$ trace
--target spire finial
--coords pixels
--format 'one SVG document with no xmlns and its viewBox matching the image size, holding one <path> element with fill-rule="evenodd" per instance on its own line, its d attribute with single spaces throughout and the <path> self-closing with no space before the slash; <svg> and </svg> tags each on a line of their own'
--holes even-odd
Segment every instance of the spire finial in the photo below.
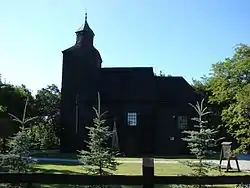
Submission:
<svg viewBox="0 0 250 188">
<path fill-rule="evenodd" d="M 85 22 L 87 22 L 87 9 L 85 9 Z"/>
</svg>

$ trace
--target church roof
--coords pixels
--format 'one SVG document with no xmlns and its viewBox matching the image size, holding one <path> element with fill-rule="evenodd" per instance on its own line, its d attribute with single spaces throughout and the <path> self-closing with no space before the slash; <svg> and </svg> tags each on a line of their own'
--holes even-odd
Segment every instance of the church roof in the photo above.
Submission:
<svg viewBox="0 0 250 188">
<path fill-rule="evenodd" d="M 92 29 L 90 27 L 87 20 L 87 13 L 85 13 L 85 22 L 76 32 L 76 33 L 79 32 L 83 31 L 88 32 L 94 35 L 94 33 Z"/>
<path fill-rule="evenodd" d="M 115 68 L 101 68 L 101 92 L 104 99 L 108 101 L 151 101 L 154 96 L 154 90 L 150 89 L 154 86 L 154 82 L 153 67 L 119 67 Z"/>
<path fill-rule="evenodd" d="M 111 101 L 122 101 L 126 102 L 139 101 L 149 102 L 153 100 L 157 100 L 159 102 L 165 102 L 171 105 L 181 104 L 186 105 L 190 102 L 196 102 L 197 98 L 193 88 L 183 77 L 179 76 L 171 76 L 163 77 L 154 75 L 152 67 L 119 67 L 115 68 L 101 68 L 101 92 L 104 100 Z"/>
<path fill-rule="evenodd" d="M 163 101 L 169 103 L 169 104 L 177 102 L 180 104 L 186 104 L 190 102 L 197 102 L 192 100 L 197 100 L 197 96 L 196 96 L 194 88 L 182 77 L 180 76 L 168 76 L 166 77 L 156 76 L 156 88 L 158 92 L 157 93 L 157 97 L 159 101 Z"/>
<path fill-rule="evenodd" d="M 77 45 L 77 43 L 81 41 L 82 36 L 87 33 L 93 36 L 95 35 L 93 31 L 90 27 L 87 21 L 87 13 L 85 13 L 85 21 L 84 25 L 81 26 L 76 32 L 77 37 L 76 42 L 76 44 L 62 51 L 62 53 L 71 51 L 79 49 L 79 45 Z"/>
</svg>

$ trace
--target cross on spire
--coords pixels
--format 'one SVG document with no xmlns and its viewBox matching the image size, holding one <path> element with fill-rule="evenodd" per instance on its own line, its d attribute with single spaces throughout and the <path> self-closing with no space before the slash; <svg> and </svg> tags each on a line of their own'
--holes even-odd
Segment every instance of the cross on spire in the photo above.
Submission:
<svg viewBox="0 0 250 188">
<path fill-rule="evenodd" d="M 87 10 L 85 10 L 85 23 L 75 32 L 78 33 L 82 33 L 79 35 L 82 35 L 84 33 L 89 35 L 90 36 L 94 36 L 95 35 L 93 31 L 90 27 L 88 23 L 87 17 L 88 15 L 87 14 Z"/>
<path fill-rule="evenodd" d="M 87 10 L 85 8 L 85 22 L 87 22 Z"/>
</svg>

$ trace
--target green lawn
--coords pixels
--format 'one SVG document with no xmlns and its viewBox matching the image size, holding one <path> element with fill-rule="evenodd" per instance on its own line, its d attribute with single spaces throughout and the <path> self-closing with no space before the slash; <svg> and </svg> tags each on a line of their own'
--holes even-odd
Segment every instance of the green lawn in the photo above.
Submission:
<svg viewBox="0 0 250 188">
<path fill-rule="evenodd" d="M 34 167 L 34 168 L 43 172 L 50 173 L 68 173 L 72 174 L 85 173 L 84 169 L 79 165 L 67 165 L 47 164 L 39 164 Z M 189 168 L 184 166 L 185 165 L 177 164 L 156 164 L 155 167 L 155 174 L 160 176 L 173 175 L 178 175 L 181 173 L 187 174 L 190 170 Z M 142 175 L 141 168 L 142 164 L 135 164 L 128 163 L 124 164 L 121 164 L 115 174 L 120 175 Z"/>
<path fill-rule="evenodd" d="M 49 153 L 43 152 L 45 153 L 39 153 L 31 155 L 34 157 L 40 157 L 53 158 L 70 159 L 78 159 L 77 154 L 71 153 L 61 153 L 57 152 L 53 153 Z M 189 160 L 196 159 L 194 158 L 196 157 L 188 155 L 190 156 L 177 156 L 159 157 L 155 157 L 155 161 L 162 160 Z M 142 158 L 138 157 L 139 158 L 131 157 L 119 157 L 116 159 L 120 160 L 135 161 L 142 160 Z M 219 153 L 216 154 L 206 159 L 218 159 L 219 161 Z"/>
<path fill-rule="evenodd" d="M 38 164 L 34 166 L 34 169 L 47 173 L 62 173 L 73 174 L 86 173 L 81 165 L 74 165 L 64 164 L 66 165 L 60 164 Z M 157 163 L 159 164 L 155 164 L 155 175 L 159 176 L 186 175 L 191 172 L 191 168 L 188 167 L 180 163 L 174 164 L 161 164 Z M 116 170 L 115 174 L 120 175 L 142 175 L 142 165 L 138 163 L 124 163 L 119 166 L 117 172 Z M 222 175 L 245 175 L 250 173 L 244 172 L 222 172 Z M 216 170 L 212 170 L 209 175 L 215 176 L 221 174 Z"/>
<path fill-rule="evenodd" d="M 49 163 L 41 163 L 34 166 L 37 171 L 48 173 L 59 173 L 76 174 L 85 173 L 84 169 L 79 165 L 72 164 L 68 164 L 64 162 L 57 162 Z M 180 163 L 174 164 L 165 164 L 155 163 L 155 175 L 159 176 L 186 175 L 191 172 L 190 168 Z M 140 163 L 122 163 L 119 167 L 115 174 L 120 175 L 142 175 L 141 169 L 142 167 Z M 53 153 L 40 153 L 31 156 L 38 157 L 58 158 L 67 159 L 77 159 L 77 154 Z M 171 161 L 175 160 L 176 161 L 195 160 L 192 156 L 180 156 L 178 157 L 156 158 L 155 157 L 155 161 L 163 160 Z M 135 158 L 121 157 L 116 160 L 123 161 L 141 161 L 143 158 Z M 58 188 L 67 188 L 75 186 L 61 185 L 45 185 L 42 187 L 51 188 L 53 187 Z M 236 172 L 226 173 L 224 172 L 220 175 L 245 175 L 250 173 L 240 172 L 241 173 Z M 208 174 L 214 176 L 221 174 L 216 170 L 213 170 Z M 220 186 L 212 186 L 214 187 L 218 187 L 231 188 L 236 186 L 234 185 L 222 185 Z M 124 188 L 140 188 L 143 186 L 121 186 Z M 208 159 L 219 159 L 218 154 Z M 155 188 L 169 187 L 167 185 L 165 186 L 159 185 Z"/>
<path fill-rule="evenodd" d="M 38 171 L 48 173 L 61 174 L 59 173 L 76 174 L 85 173 L 84 169 L 79 165 L 72 165 L 64 164 L 66 165 L 58 164 L 38 164 L 33 167 Z M 155 175 L 160 176 L 186 175 L 191 172 L 190 168 L 179 163 L 180 164 L 161 164 L 157 163 L 159 164 L 155 164 Z M 124 163 L 119 166 L 119 167 L 115 174 L 120 175 L 142 175 L 141 168 L 141 164 L 129 163 Z M 239 172 L 235 172 L 227 173 L 223 172 L 222 175 L 245 175 L 249 173 Z M 49 186 L 51 185 L 49 185 L 44 185 L 44 187 L 50 188 L 55 187 L 62 188 L 64 187 L 67 188 L 71 186 L 58 185 Z M 216 170 L 212 170 L 209 175 L 215 176 L 221 174 Z M 234 185 L 230 186 L 231 185 L 227 186 L 223 185 L 218 187 L 234 187 Z M 122 186 L 128 188 L 126 187 L 131 188 L 131 186 Z M 159 185 L 155 187 L 164 187 Z M 140 186 L 136 186 L 137 188 L 142 187 Z M 168 186 L 163 186 L 166 187 Z"/>
</svg>

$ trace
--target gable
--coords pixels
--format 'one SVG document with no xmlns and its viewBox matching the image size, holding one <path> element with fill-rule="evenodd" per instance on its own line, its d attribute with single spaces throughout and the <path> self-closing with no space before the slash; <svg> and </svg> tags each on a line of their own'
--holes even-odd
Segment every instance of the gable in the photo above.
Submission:
<svg viewBox="0 0 250 188">
<path fill-rule="evenodd" d="M 198 100 L 198 96 L 193 87 L 182 77 L 162 77 L 156 76 L 156 82 L 157 98 L 159 102 L 166 102 L 170 104 L 186 104 L 190 102 L 195 102 Z"/>
</svg>

